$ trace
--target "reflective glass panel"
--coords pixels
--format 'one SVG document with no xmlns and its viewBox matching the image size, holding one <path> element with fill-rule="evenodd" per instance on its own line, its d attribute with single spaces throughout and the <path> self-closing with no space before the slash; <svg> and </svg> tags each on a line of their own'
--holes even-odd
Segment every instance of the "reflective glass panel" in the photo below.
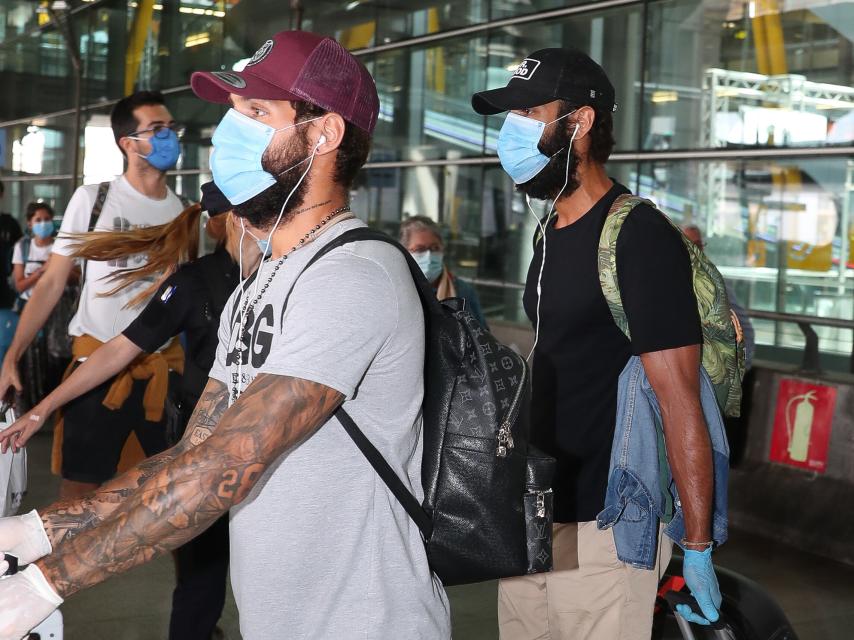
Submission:
<svg viewBox="0 0 854 640">
<path fill-rule="evenodd" d="M 749 2 L 713 2 L 697 0 L 666 0 L 649 4 L 643 114 L 643 149 L 718 147 L 795 147 L 851 143 L 854 138 L 854 59 L 851 52 L 854 39 L 854 3 L 829 0 L 805 0 Z"/>
<path fill-rule="evenodd" d="M 854 211 L 854 159 L 844 157 L 823 159 L 711 162 L 670 162 L 642 164 L 639 176 L 641 194 L 650 197 L 679 224 L 697 224 L 705 235 L 705 250 L 732 285 L 738 299 L 746 308 L 830 318 L 854 319 L 854 231 L 851 218 Z M 795 326 L 783 330 L 772 322 L 757 321 L 757 343 L 789 347 L 801 345 L 803 339 Z M 816 326 L 823 350 L 851 354 L 851 331 Z"/>
</svg>

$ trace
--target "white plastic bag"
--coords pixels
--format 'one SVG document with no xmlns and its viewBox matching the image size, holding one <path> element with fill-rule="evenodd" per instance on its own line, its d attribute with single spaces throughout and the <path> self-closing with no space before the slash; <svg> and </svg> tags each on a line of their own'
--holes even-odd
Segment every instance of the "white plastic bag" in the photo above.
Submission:
<svg viewBox="0 0 854 640">
<path fill-rule="evenodd" d="M 27 460 L 26 447 L 13 454 L 11 447 L 4 453 L 0 454 L 0 517 L 15 515 L 20 505 L 27 486 Z M 14 413 L 10 408 L 5 414 L 0 425 L 0 432 L 14 422 Z"/>
</svg>

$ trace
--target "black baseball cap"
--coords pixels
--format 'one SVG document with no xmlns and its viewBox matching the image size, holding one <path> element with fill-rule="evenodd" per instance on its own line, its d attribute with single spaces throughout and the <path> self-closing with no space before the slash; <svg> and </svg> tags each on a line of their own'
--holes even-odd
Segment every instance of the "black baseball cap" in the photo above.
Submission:
<svg viewBox="0 0 854 640">
<path fill-rule="evenodd" d="M 231 210 L 234 207 L 213 181 L 209 181 L 201 186 L 202 195 L 201 202 L 202 210 L 207 211 L 210 216 L 214 216 Z"/>
<path fill-rule="evenodd" d="M 606 111 L 616 110 L 615 90 L 602 67 L 581 51 L 564 48 L 548 48 L 533 52 L 520 63 L 505 87 L 475 93 L 472 98 L 472 107 L 478 114 L 491 115 L 510 110 L 539 106 L 558 99 L 564 99 L 577 106 L 594 106 Z"/>
</svg>

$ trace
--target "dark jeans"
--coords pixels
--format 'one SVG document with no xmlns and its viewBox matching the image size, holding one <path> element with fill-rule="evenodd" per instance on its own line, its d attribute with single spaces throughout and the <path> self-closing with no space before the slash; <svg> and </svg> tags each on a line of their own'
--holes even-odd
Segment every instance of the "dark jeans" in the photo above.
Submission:
<svg viewBox="0 0 854 640">
<path fill-rule="evenodd" d="M 223 609 L 226 593 L 226 583 L 229 561 L 228 514 L 221 517 L 202 534 L 176 550 L 176 562 L 177 584 L 174 591 L 169 633 L 169 640 L 210 640 Z"/>
</svg>

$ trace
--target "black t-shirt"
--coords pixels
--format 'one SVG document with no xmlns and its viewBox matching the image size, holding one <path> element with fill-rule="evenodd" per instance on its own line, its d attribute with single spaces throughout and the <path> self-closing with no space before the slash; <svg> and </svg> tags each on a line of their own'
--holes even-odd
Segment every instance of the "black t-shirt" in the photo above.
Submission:
<svg viewBox="0 0 854 640">
<path fill-rule="evenodd" d="M 202 392 L 215 357 L 218 340 L 219 317 L 228 298 L 239 282 L 239 267 L 222 247 L 214 252 L 184 266 L 166 280 L 139 316 L 124 330 L 123 335 L 144 351 L 151 353 L 155 351 L 175 335 L 185 331 L 186 341 L 185 371 L 182 378 L 181 397 L 185 404 L 192 408 Z"/>
<path fill-rule="evenodd" d="M 23 234 L 20 226 L 16 219 L 8 213 L 0 213 L 0 308 L 11 308 L 17 296 L 9 282 L 9 277 L 12 273 L 12 259 L 14 247 Z"/>
<path fill-rule="evenodd" d="M 593 521 L 604 506 L 612 442 L 615 428 L 618 378 L 630 356 L 703 342 L 688 253 L 679 234 L 659 212 L 643 204 L 636 207 L 625 220 L 617 240 L 617 269 L 621 295 L 632 338 L 631 343 L 615 324 L 600 286 L 597 268 L 598 242 L 608 212 L 617 196 L 629 191 L 617 182 L 595 206 L 573 224 L 556 230 L 552 223 L 546 233 L 546 263 L 542 274 L 539 338 L 533 362 L 532 444 L 557 458 L 557 476 L 554 482 L 556 522 Z M 536 325 L 537 281 L 542 258 L 542 242 L 538 242 L 528 273 L 523 301 L 527 315 Z"/>
</svg>

